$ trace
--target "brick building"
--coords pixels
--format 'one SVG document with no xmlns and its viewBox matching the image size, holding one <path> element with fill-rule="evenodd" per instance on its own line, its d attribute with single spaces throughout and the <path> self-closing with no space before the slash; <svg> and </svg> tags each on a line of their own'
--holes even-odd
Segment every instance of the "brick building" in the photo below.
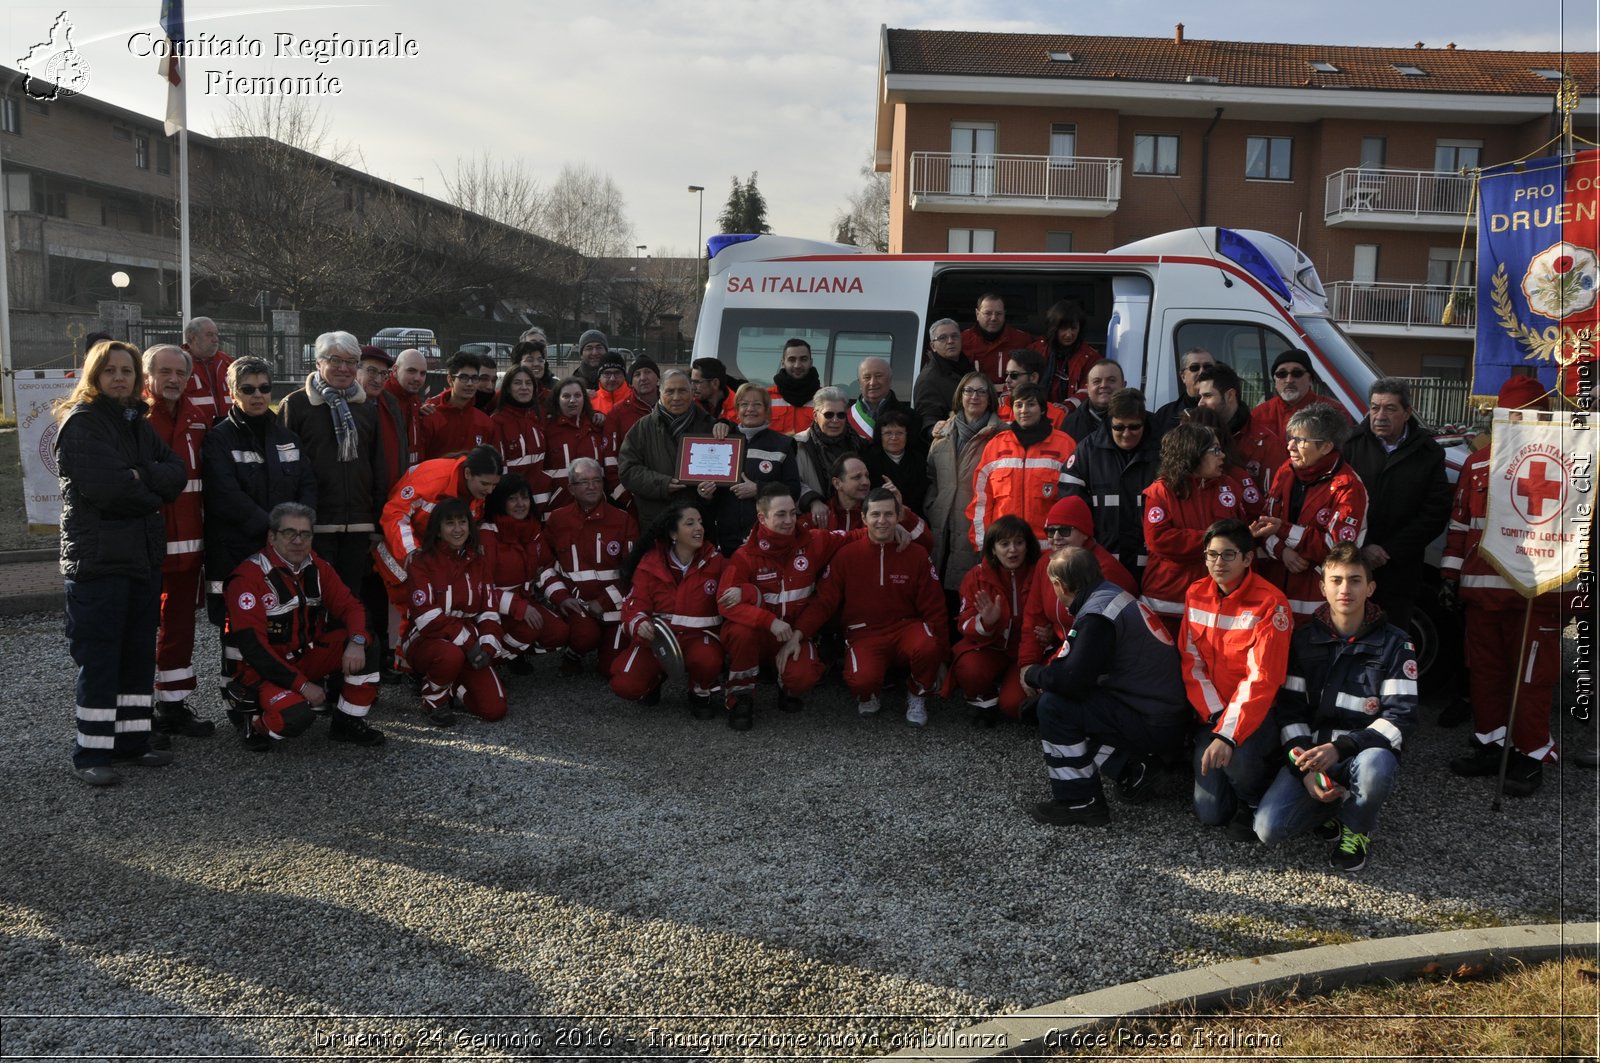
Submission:
<svg viewBox="0 0 1600 1063">
<path fill-rule="evenodd" d="M 1465 379 L 1471 358 L 1476 224 L 1470 213 L 1473 168 L 1555 152 L 1544 147 L 1560 131 L 1554 103 L 1565 70 L 1583 96 L 1576 121 L 1595 125 L 1595 67 L 1552 52 L 1483 51 L 1441 47 L 1384 48 L 1190 40 L 1179 23 L 1170 39 L 883 29 L 881 36 L 875 149 L 877 170 L 890 173 L 890 251 L 1096 252 L 1192 224 L 1264 229 L 1299 245 L 1317 265 L 1337 319 L 1387 373 Z M 1446 305 L 1452 305 L 1453 324 L 1440 324 Z"/>
</svg>

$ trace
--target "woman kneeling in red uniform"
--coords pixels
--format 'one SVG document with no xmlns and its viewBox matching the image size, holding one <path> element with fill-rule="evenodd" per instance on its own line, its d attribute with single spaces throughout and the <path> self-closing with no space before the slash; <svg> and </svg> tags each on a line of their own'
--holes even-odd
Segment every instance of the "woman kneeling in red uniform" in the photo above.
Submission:
<svg viewBox="0 0 1600 1063">
<path fill-rule="evenodd" d="M 1012 514 L 992 522 L 985 531 L 981 560 L 962 580 L 958 626 L 961 638 L 954 648 L 952 678 L 975 711 L 973 723 L 991 727 L 1000 714 L 1016 720 L 1024 697 L 1017 662 L 1030 579 L 1040 555 L 1039 543 L 1027 522 Z"/>
<path fill-rule="evenodd" d="M 621 583 L 631 588 L 621 607 L 623 631 L 632 637 L 632 643 L 619 658 L 610 678 L 611 689 L 620 697 L 657 704 L 665 674 L 649 646 L 657 624 L 668 623 L 680 643 L 690 687 L 690 706 L 697 719 L 710 719 L 723 710 L 721 695 L 725 653 L 717 634 L 722 619 L 718 609 L 718 588 L 725 560 L 714 546 L 705 542 L 705 525 L 699 508 L 681 503 L 669 507 L 642 536 L 621 569 Z M 727 594 L 741 593 L 731 587 Z"/>
<path fill-rule="evenodd" d="M 503 654 L 502 631 L 488 568 L 467 505 L 457 498 L 442 499 L 432 511 L 421 550 L 409 568 L 406 609 L 408 624 L 404 652 L 412 668 L 422 675 L 422 710 L 432 724 L 445 728 L 453 723 L 452 695 L 461 695 L 466 711 L 484 720 L 500 720 L 507 712 L 506 692 L 492 664 L 493 657 Z"/>
<path fill-rule="evenodd" d="M 510 669 L 519 675 L 532 671 L 526 655 L 567 646 L 570 632 L 566 621 L 539 599 L 545 585 L 555 578 L 554 559 L 542 534 L 542 526 L 533 513 L 531 485 L 517 474 L 507 474 L 485 502 L 484 521 L 479 528 L 479 537 L 496 597 Z"/>
</svg>

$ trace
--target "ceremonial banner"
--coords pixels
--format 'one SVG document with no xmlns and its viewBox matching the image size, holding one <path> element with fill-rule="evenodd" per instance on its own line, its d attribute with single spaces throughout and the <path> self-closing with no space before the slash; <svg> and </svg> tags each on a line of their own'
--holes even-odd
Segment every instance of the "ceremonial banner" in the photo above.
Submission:
<svg viewBox="0 0 1600 1063">
<path fill-rule="evenodd" d="M 53 409 L 54 400 L 68 396 L 78 381 L 78 370 L 19 370 L 15 375 L 20 455 L 23 477 L 26 517 L 30 526 L 53 527 L 59 525 L 61 504 L 58 475 L 54 451 L 58 428 Z"/>
<path fill-rule="evenodd" d="M 1479 187 L 1477 325 L 1472 394 L 1495 395 L 1514 367 L 1533 365 L 1547 390 L 1560 386 L 1567 395 L 1576 392 L 1576 371 L 1560 376 L 1561 369 L 1593 356 L 1593 333 L 1600 318 L 1600 151 L 1591 150 L 1574 154 L 1565 164 L 1559 156 L 1483 169 Z"/>
<path fill-rule="evenodd" d="M 1587 530 L 1594 514 L 1595 429 L 1587 415 L 1498 409 L 1494 410 L 1486 523 L 1479 549 L 1513 587 L 1528 598 L 1561 587 L 1576 575 L 1584 560 Z"/>
</svg>

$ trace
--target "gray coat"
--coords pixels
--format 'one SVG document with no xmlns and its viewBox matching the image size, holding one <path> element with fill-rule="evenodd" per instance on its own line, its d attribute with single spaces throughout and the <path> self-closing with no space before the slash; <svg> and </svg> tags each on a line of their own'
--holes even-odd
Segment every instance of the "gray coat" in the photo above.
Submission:
<svg viewBox="0 0 1600 1063">
<path fill-rule="evenodd" d="M 991 412 L 986 423 L 958 454 L 956 447 L 956 434 L 952 427 L 944 436 L 935 436 L 927 456 L 926 516 L 933 539 L 932 561 L 946 589 L 958 592 L 963 578 L 977 562 L 978 555 L 968 534 L 966 513 L 973 494 L 973 480 L 986 443 L 1003 425 L 997 415 Z"/>
</svg>

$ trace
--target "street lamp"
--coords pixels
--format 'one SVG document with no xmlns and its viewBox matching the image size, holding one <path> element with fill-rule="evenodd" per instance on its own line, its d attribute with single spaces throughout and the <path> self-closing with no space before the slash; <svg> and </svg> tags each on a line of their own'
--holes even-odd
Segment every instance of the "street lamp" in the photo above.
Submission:
<svg viewBox="0 0 1600 1063">
<path fill-rule="evenodd" d="M 703 239 L 703 194 L 705 190 L 704 186 L 690 184 L 687 188 L 688 192 L 698 195 L 697 238 L 696 242 L 697 256 L 701 261 L 705 261 L 705 251 Z M 697 281 L 703 288 L 705 280 L 697 266 Z"/>
</svg>

